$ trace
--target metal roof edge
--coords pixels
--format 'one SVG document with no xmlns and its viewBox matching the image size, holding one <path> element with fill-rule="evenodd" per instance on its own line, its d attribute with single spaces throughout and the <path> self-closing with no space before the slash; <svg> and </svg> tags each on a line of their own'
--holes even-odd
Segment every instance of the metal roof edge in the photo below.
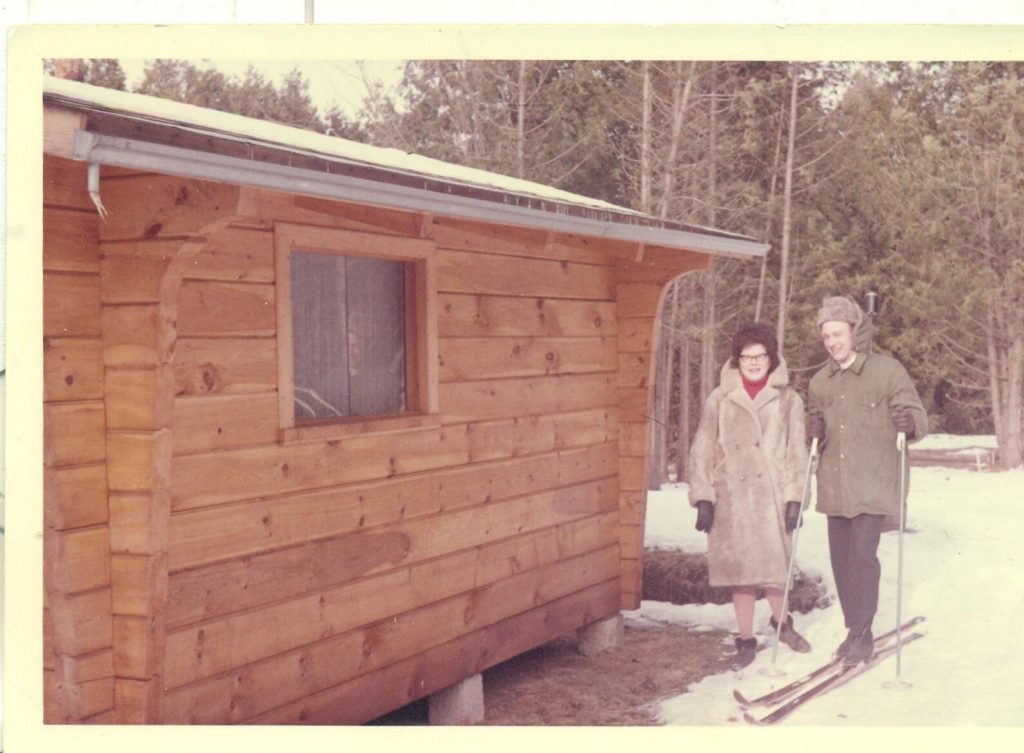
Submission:
<svg viewBox="0 0 1024 753">
<path fill-rule="evenodd" d="M 449 168 L 450 175 L 428 172 L 423 178 L 441 184 L 458 179 L 459 173 L 493 175 L 497 182 L 471 183 L 483 197 L 459 195 L 423 185 L 404 185 L 248 159 L 159 143 L 80 131 L 76 135 L 75 158 L 96 163 L 147 169 L 183 176 L 219 180 L 415 211 L 430 212 L 574 234 L 681 249 L 717 255 L 760 257 L 768 251 L 769 245 L 752 238 L 720 230 L 667 221 L 618 206 L 580 196 L 544 186 L 426 158 L 415 159 Z M 397 152 L 294 128 L 149 97 L 54 79 L 43 96 L 57 105 L 95 107 L 130 119 L 137 114 L 128 106 L 139 99 L 162 113 L 170 127 L 188 128 L 195 121 L 178 119 L 199 112 L 224 125 L 245 125 L 249 128 L 222 131 L 211 124 L 197 126 L 212 136 L 257 141 L 262 146 L 288 149 L 290 144 L 264 140 L 258 133 L 266 129 L 292 137 L 300 150 L 304 140 L 358 147 L 369 152 Z M 384 171 L 401 169 L 392 165 L 372 161 L 366 164 Z M 510 185 L 535 186 L 542 191 L 516 191 Z"/>
</svg>

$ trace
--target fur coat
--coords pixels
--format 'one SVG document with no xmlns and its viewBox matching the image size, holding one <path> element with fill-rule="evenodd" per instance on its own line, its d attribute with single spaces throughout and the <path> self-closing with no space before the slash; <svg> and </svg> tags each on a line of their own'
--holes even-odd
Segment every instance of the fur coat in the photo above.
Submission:
<svg viewBox="0 0 1024 753">
<path fill-rule="evenodd" d="M 783 585 L 786 580 L 791 537 L 785 530 L 784 514 L 787 501 L 801 500 L 808 456 L 805 440 L 804 406 L 801 398 L 788 384 L 788 369 L 782 360 L 753 401 L 746 392 L 738 369 L 726 363 L 721 372 L 721 382 L 706 401 L 690 453 L 689 498 L 692 507 L 701 499 L 714 503 L 714 523 L 708 535 L 708 559 L 711 586 Z"/>
</svg>

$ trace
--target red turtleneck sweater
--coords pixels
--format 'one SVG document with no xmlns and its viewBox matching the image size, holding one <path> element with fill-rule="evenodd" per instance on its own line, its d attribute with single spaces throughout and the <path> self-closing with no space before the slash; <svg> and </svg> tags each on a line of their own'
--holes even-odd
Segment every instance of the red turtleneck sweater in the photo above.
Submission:
<svg viewBox="0 0 1024 753">
<path fill-rule="evenodd" d="M 752 401 L 760 391 L 766 385 L 768 378 L 767 373 L 764 378 L 757 382 L 751 382 L 741 374 L 742 384 Z"/>
</svg>

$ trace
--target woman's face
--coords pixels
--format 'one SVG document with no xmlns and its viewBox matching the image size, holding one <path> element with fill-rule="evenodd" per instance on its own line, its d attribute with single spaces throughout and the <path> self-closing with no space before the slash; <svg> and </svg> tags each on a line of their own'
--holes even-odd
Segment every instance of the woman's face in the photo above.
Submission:
<svg viewBox="0 0 1024 753">
<path fill-rule="evenodd" d="M 743 377 L 751 382 L 759 382 L 767 375 L 770 365 L 770 361 L 766 347 L 758 342 L 744 346 L 739 357 L 739 369 Z"/>
</svg>

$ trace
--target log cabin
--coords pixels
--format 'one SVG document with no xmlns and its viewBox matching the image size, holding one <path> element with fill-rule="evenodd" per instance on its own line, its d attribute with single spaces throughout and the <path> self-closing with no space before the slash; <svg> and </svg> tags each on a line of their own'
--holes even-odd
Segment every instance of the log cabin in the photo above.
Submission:
<svg viewBox="0 0 1024 753">
<path fill-rule="evenodd" d="M 666 283 L 720 255 L 760 257 L 768 247 L 750 237 L 658 218 L 538 184 L 229 114 L 51 78 L 43 89 L 44 471 L 44 718 L 47 723 L 154 724 L 358 724 L 478 678 L 484 670 L 558 637 L 604 625 L 639 606 L 655 320 Z"/>
</svg>

